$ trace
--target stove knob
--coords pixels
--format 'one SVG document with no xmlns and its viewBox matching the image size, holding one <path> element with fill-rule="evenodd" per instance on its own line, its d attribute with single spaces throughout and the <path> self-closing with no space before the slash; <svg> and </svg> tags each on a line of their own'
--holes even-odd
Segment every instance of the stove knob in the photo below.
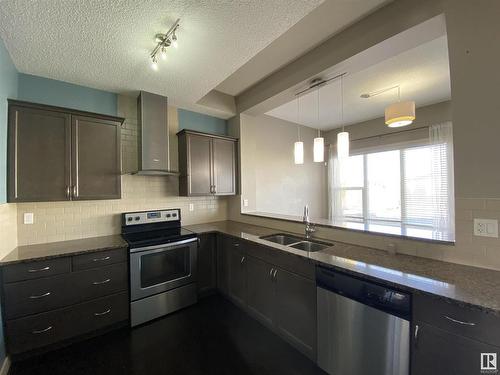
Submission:
<svg viewBox="0 0 500 375">
<path fill-rule="evenodd" d="M 127 220 L 129 222 L 130 222 L 134 219 L 132 217 L 128 217 Z"/>
<path fill-rule="evenodd" d="M 171 214 L 166 214 L 166 217 L 169 218 L 171 217 Z"/>
<path fill-rule="evenodd" d="M 174 213 L 173 212 L 172 217 L 177 217 L 177 215 L 178 214 Z"/>
<path fill-rule="evenodd" d="M 140 219 L 139 215 L 138 217 L 137 215 L 135 218 L 135 221 L 139 221 Z"/>
</svg>

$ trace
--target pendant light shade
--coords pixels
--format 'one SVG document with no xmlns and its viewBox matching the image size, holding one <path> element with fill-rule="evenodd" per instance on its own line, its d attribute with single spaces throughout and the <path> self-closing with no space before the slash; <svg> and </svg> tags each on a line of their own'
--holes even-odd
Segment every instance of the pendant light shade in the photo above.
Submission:
<svg viewBox="0 0 500 375">
<path fill-rule="evenodd" d="M 304 162 L 304 145 L 302 141 L 298 141 L 294 143 L 294 160 L 295 164 L 303 164 Z"/>
<path fill-rule="evenodd" d="M 313 150 L 314 162 L 324 162 L 324 138 L 322 137 L 316 137 L 318 138 L 314 138 L 314 146 Z"/>
<path fill-rule="evenodd" d="M 406 101 L 404 102 L 399 102 L 389 105 L 385 110 L 385 123 L 390 127 L 400 127 L 410 125 L 414 121 L 415 117 L 415 101 Z"/>
<path fill-rule="evenodd" d="M 344 159 L 348 157 L 349 155 L 349 133 L 344 131 L 337 134 L 337 155 L 339 159 Z"/>
<path fill-rule="evenodd" d="M 349 147 L 350 149 L 349 140 L 349 133 L 345 131 L 343 124 L 342 128 L 342 132 L 337 134 L 337 156 L 339 160 L 345 159 L 349 157 Z M 342 124 L 344 121 L 344 113 L 343 82 L 343 74 L 340 78 L 341 90 L 341 118 Z"/>
</svg>

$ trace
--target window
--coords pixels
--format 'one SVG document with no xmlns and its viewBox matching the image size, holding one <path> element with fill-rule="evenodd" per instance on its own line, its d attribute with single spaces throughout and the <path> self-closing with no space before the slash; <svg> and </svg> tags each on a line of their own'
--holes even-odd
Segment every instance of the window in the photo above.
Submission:
<svg viewBox="0 0 500 375">
<path fill-rule="evenodd" d="M 331 218 L 334 222 L 362 222 L 364 230 L 449 241 L 454 240 L 453 209 L 454 204 L 451 124 L 444 124 L 437 130 L 431 127 L 430 138 L 397 144 L 380 145 L 367 149 L 354 149 L 350 157 L 340 161 L 333 154 L 333 174 L 330 178 Z"/>
</svg>

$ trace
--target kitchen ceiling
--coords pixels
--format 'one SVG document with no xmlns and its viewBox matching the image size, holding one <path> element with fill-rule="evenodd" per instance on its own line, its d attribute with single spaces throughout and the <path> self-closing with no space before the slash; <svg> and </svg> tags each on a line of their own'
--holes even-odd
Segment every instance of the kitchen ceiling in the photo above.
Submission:
<svg viewBox="0 0 500 375">
<path fill-rule="evenodd" d="M 171 104 L 193 109 L 197 101 L 217 86 L 323 2 L 323 0 L 271 0 L 241 1 L 159 0 L 137 1 L 96 0 L 80 1 L 53 0 L 49 1 L 7 0 L 0 2 L 0 34 L 17 68 L 21 72 L 64 81 L 119 93 L 136 93 L 141 90 L 168 96 Z M 157 73 L 151 69 L 149 55 L 155 45 L 154 37 L 157 32 L 165 32 L 177 18 L 181 18 L 181 26 L 178 33 L 179 48 L 171 51 L 167 62 L 161 61 Z M 342 5 L 341 10 L 353 20 L 379 5 L 383 0 L 325 0 Z M 282 51 L 280 64 L 292 60 L 299 51 Z M 328 37 L 329 30 L 336 25 L 322 28 L 323 35 L 317 39 Z M 251 76 L 250 81 L 246 80 L 244 86 L 255 82 L 260 76 Z M 273 63 L 268 62 L 268 69 L 274 69 Z"/>
<path fill-rule="evenodd" d="M 258 53 L 244 65 L 232 74 L 215 88 L 218 91 L 234 96 L 238 95 L 251 86 L 285 65 L 299 57 L 333 35 L 338 33 L 344 29 L 392 0 L 326 0 L 279 37 Z"/>
<path fill-rule="evenodd" d="M 319 95 L 319 121 L 318 117 L 318 90 L 313 90 L 299 97 L 299 117 L 297 117 L 297 103 L 295 99 L 267 112 L 268 115 L 292 122 L 323 130 L 327 130 L 384 116 L 385 106 L 397 101 L 397 90 L 390 90 L 377 96 L 366 99 L 360 97 L 361 94 L 401 85 L 401 100 L 414 100 L 417 107 L 433 104 L 451 99 L 451 95 L 447 37 L 444 35 L 424 43 L 352 74 L 347 74 L 344 78 L 344 122 L 341 121 L 341 113 L 340 80 L 335 80 L 320 88 Z M 349 72 L 349 64 L 342 66 L 345 72 Z"/>
</svg>

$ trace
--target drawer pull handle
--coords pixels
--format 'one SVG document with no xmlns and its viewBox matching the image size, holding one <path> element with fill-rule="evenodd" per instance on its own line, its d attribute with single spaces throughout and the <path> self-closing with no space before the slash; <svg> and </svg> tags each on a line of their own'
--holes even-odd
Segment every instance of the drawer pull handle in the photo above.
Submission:
<svg viewBox="0 0 500 375">
<path fill-rule="evenodd" d="M 446 319 L 455 323 L 462 324 L 460 325 L 475 326 L 476 324 L 477 323 L 470 322 L 466 322 L 454 319 L 448 316 L 444 316 Z"/>
<path fill-rule="evenodd" d="M 105 256 L 107 257 L 99 258 L 94 258 L 93 261 L 96 262 L 101 261 L 105 261 L 110 259 L 110 256 Z"/>
<path fill-rule="evenodd" d="M 112 280 L 108 278 L 108 279 L 101 281 L 97 281 L 93 282 L 93 285 L 98 285 L 105 284 L 111 281 Z"/>
<path fill-rule="evenodd" d="M 52 326 L 48 326 L 47 328 L 40 330 L 36 330 L 32 331 L 32 334 L 40 334 L 45 333 L 51 330 L 52 330 L 53 327 Z"/>
<path fill-rule="evenodd" d="M 233 243 L 234 248 L 235 247 L 239 247 L 239 243 Z"/>
<path fill-rule="evenodd" d="M 31 273 L 46 271 L 50 270 L 50 266 L 46 266 L 46 267 L 38 269 L 29 269 L 28 272 Z"/>
<path fill-rule="evenodd" d="M 52 294 L 50 293 L 52 292 L 46 292 L 46 293 L 39 295 L 35 295 L 29 296 L 29 299 L 37 299 L 46 297 Z"/>
<path fill-rule="evenodd" d="M 243 264 L 245 260 L 245 256 L 243 256 L 240 261 L 240 264 Z"/>
<path fill-rule="evenodd" d="M 107 310 L 102 312 L 98 312 L 94 313 L 94 316 L 101 316 L 109 314 L 111 311 L 111 309 L 109 309 Z"/>
</svg>

